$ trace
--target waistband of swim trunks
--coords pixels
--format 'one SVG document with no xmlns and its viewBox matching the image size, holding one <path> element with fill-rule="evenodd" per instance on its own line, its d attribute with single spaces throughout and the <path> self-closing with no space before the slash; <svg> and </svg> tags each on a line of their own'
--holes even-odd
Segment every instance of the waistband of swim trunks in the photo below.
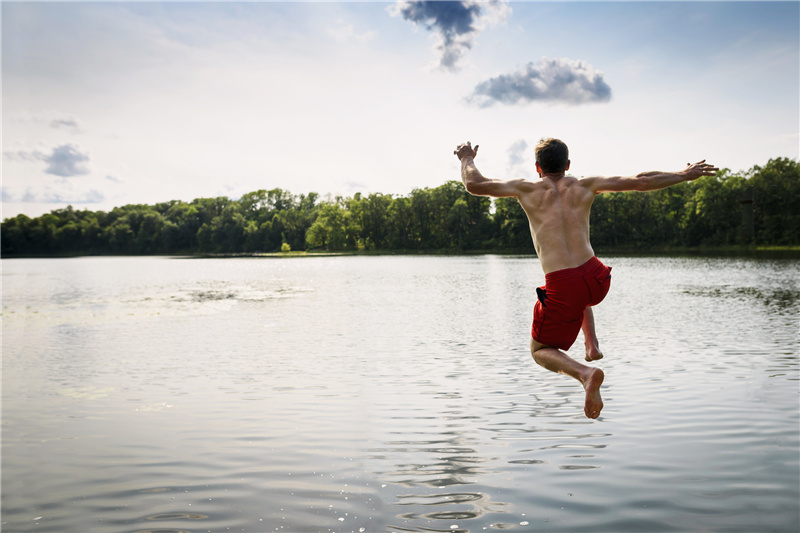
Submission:
<svg viewBox="0 0 800 533">
<path fill-rule="evenodd" d="M 577 277 L 582 277 L 604 267 L 603 263 L 595 257 L 593 257 L 585 263 L 577 267 L 555 271 L 545 275 L 546 281 L 551 281 L 562 280 Z"/>
</svg>

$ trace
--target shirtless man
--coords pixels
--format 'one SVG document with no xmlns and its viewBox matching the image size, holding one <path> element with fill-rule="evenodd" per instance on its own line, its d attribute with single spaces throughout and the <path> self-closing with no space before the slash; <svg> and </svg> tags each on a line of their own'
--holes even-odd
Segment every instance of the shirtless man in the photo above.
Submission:
<svg viewBox="0 0 800 533">
<path fill-rule="evenodd" d="M 589 239 L 590 210 L 595 196 L 602 193 L 629 191 L 653 191 L 704 176 L 712 176 L 719 169 L 703 161 L 693 164 L 678 172 L 645 172 L 629 177 L 592 177 L 580 179 L 565 174 L 570 166 L 568 148 L 561 140 L 542 139 L 535 149 L 536 169 L 541 179 L 535 182 L 519 179 L 505 181 L 485 178 L 474 164 L 479 145 L 472 148 L 470 142 L 458 146 L 454 152 L 461 162 L 462 180 L 468 192 L 476 196 L 513 197 L 517 199 L 528 217 L 534 246 L 546 278 L 546 285 L 537 289 L 538 300 L 535 306 L 531 339 L 531 352 L 535 361 L 546 369 L 573 377 L 583 385 L 586 394 L 584 412 L 588 418 L 598 418 L 603 407 L 600 390 L 604 377 L 602 369 L 587 366 L 569 357 L 566 353 L 582 329 L 586 347 L 586 362 L 603 358 L 596 335 L 592 306 L 601 302 L 609 290 L 611 268 L 604 265 L 596 258 Z"/>
</svg>

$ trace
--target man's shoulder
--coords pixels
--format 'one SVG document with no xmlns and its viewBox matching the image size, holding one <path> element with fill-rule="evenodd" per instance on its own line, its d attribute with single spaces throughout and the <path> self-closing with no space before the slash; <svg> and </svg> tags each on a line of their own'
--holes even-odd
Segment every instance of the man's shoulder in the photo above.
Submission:
<svg viewBox="0 0 800 533">
<path fill-rule="evenodd" d="M 522 190 L 534 190 L 537 186 L 541 186 L 541 181 L 535 182 L 527 179 L 521 178 L 516 178 L 518 179 L 513 179 L 509 181 L 511 183 Z"/>
<path fill-rule="evenodd" d="M 593 191 L 598 179 L 603 179 L 594 176 L 590 177 L 582 177 L 578 178 L 573 176 L 566 176 L 568 181 L 564 184 L 570 187 L 576 187 L 588 190 Z"/>
<path fill-rule="evenodd" d="M 521 196 L 528 195 L 536 191 L 542 184 L 522 178 L 516 178 L 501 182 L 507 187 L 517 193 L 513 196 Z"/>
<path fill-rule="evenodd" d="M 590 183 L 592 179 L 596 179 L 592 177 L 583 177 L 567 176 L 565 177 L 572 181 L 570 182 L 580 185 L 586 185 Z"/>
</svg>

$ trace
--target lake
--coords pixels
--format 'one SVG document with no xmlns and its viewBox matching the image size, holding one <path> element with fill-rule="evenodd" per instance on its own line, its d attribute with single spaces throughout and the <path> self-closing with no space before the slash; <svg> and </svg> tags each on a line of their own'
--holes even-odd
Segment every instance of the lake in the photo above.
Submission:
<svg viewBox="0 0 800 533">
<path fill-rule="evenodd" d="M 556 532 L 798 532 L 800 513 L 800 261 L 741 258 L 600 257 L 614 269 L 611 292 L 595 311 L 605 373 L 603 414 L 595 421 L 583 416 L 583 391 L 577 381 L 543 370 L 530 358 L 529 339 L 535 288 L 545 280 L 536 257 L 484 256 L 368 256 L 204 259 L 140 257 L 3 260 L 2 421 L 2 531 L 69 532 L 475 532 L 501 530 Z M 568 353 L 582 357 L 582 335 Z"/>
</svg>

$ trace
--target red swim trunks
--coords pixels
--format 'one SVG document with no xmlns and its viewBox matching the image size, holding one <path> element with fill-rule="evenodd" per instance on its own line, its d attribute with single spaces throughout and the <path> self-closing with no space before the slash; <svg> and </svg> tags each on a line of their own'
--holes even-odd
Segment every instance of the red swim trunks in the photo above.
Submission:
<svg viewBox="0 0 800 533">
<path fill-rule="evenodd" d="M 607 267 L 595 257 L 580 266 L 575 268 L 561 270 L 546 274 L 546 285 L 537 289 L 538 300 L 533 311 L 532 337 L 539 343 L 567 351 L 575 341 L 582 325 L 584 309 L 599 304 L 609 291 L 611 279 L 611 267 Z"/>
</svg>

